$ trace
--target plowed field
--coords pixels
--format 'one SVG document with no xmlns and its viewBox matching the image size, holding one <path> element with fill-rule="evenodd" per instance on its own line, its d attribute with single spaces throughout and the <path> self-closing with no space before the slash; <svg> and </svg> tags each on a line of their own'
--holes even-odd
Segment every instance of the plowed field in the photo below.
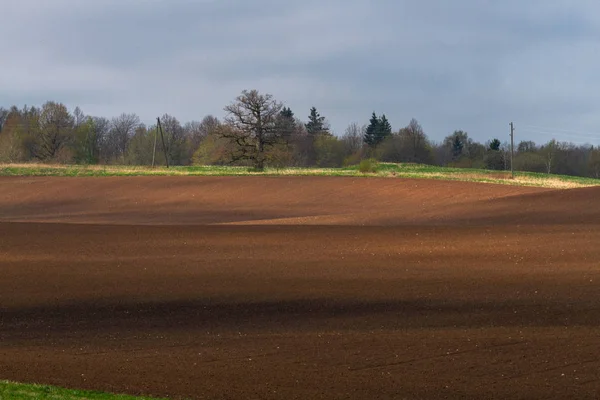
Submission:
<svg viewBox="0 0 600 400">
<path fill-rule="evenodd" d="M 0 379 L 51 384 L 65 387 L 197 399 L 309 399 L 600 398 L 600 188 L 556 190 L 458 182 L 367 178 L 289 177 L 118 177 L 110 178 L 0 177 Z"/>
</svg>

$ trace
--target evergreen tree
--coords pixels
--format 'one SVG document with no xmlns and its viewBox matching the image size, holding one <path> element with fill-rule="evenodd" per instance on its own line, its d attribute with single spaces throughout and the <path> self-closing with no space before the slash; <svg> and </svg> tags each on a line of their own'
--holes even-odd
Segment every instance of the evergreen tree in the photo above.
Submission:
<svg viewBox="0 0 600 400">
<path fill-rule="evenodd" d="M 280 115 L 282 118 L 286 118 L 290 120 L 293 120 L 294 118 L 294 114 L 290 108 L 289 107 L 285 107 L 281 110 Z"/>
<path fill-rule="evenodd" d="M 392 135 L 392 129 L 391 125 L 385 115 L 384 113 L 379 120 L 378 138 L 378 142 L 382 141 L 387 137 Z"/>
<path fill-rule="evenodd" d="M 470 148 L 473 144 L 473 142 L 468 136 L 467 132 L 461 130 L 457 130 L 451 135 L 447 136 L 444 140 L 443 145 L 448 151 L 451 156 L 452 161 L 458 161 L 461 157 L 466 156 L 468 157 L 470 152 Z"/>
<path fill-rule="evenodd" d="M 371 147 L 375 147 L 378 143 L 378 133 L 380 129 L 380 120 L 374 112 L 373 113 L 369 124 L 367 127 L 364 137 L 364 141 L 367 145 Z"/>
<path fill-rule="evenodd" d="M 370 147 L 374 147 L 381 143 L 385 138 L 392 135 L 392 127 L 384 113 L 381 117 L 377 117 L 376 113 L 374 111 L 371 118 L 364 137 L 364 142 L 370 146 Z"/>
<path fill-rule="evenodd" d="M 501 144 L 500 140 L 496 138 L 489 142 L 487 153 L 484 157 L 484 163 L 486 168 L 492 170 L 504 170 L 504 159 L 503 155 L 500 150 Z"/>
<path fill-rule="evenodd" d="M 325 125 L 325 118 L 318 113 L 316 108 L 312 107 L 310 111 L 309 122 L 305 124 L 307 132 L 311 135 L 315 135 L 320 133 L 327 132 L 328 130 Z"/>
<path fill-rule="evenodd" d="M 280 112 L 277 118 L 276 123 L 276 130 L 282 137 L 287 144 L 293 135 L 296 128 L 296 122 L 292 110 L 288 107 L 284 107 Z"/>
<path fill-rule="evenodd" d="M 452 152 L 453 158 L 454 160 L 458 159 L 462 155 L 464 146 L 463 142 L 459 136 L 455 136 L 452 143 Z"/>
<path fill-rule="evenodd" d="M 500 151 L 500 149 L 501 143 L 499 139 L 496 138 L 492 140 L 489 145 L 489 150 L 494 151 Z"/>
</svg>

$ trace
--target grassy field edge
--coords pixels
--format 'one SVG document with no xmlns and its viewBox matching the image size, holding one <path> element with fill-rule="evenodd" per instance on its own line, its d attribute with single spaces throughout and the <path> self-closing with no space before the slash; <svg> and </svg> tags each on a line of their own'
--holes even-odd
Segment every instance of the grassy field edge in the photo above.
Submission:
<svg viewBox="0 0 600 400">
<path fill-rule="evenodd" d="M 138 397 L 126 395 L 105 393 L 103 392 L 66 389 L 47 385 L 18 383 L 2 380 L 0 380 L 0 400 L 40 399 L 81 400 L 85 399 L 88 400 L 167 400 L 147 397 Z"/>
<path fill-rule="evenodd" d="M 101 165 L 59 165 L 37 164 L 0 164 L 0 176 L 48 176 L 71 177 L 133 176 L 321 176 L 406 178 L 448 180 L 488 183 L 511 185 L 544 187 L 562 189 L 593 186 L 600 186 L 600 179 L 525 172 L 516 172 L 513 179 L 509 172 L 474 169 L 448 168 L 417 164 L 378 163 L 377 172 L 369 173 L 361 173 L 356 165 L 343 168 L 269 168 L 261 172 L 256 172 L 244 167 L 218 166 L 190 166 L 160 167 Z"/>
</svg>

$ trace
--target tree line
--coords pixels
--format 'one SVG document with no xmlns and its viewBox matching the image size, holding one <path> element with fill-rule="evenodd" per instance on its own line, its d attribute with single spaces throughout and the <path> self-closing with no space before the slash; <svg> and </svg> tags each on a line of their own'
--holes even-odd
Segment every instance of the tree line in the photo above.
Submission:
<svg viewBox="0 0 600 400">
<path fill-rule="evenodd" d="M 85 115 L 78 106 L 71 113 L 64 104 L 50 101 L 39 107 L 32 106 L 0 108 L 0 163 L 32 162 L 80 164 L 112 164 L 151 165 L 156 145 L 156 163 L 165 164 L 167 158 L 170 165 L 241 165 L 261 170 L 267 167 L 338 167 L 357 164 L 365 158 L 373 158 L 383 162 L 415 163 L 464 168 L 482 168 L 494 170 L 510 170 L 511 164 L 509 144 L 492 137 L 486 144 L 475 141 L 465 131 L 456 130 L 439 142 L 430 140 L 417 120 L 413 119 L 404 127 L 394 131 L 385 114 L 373 112 L 367 124 L 350 123 L 341 136 L 334 135 L 326 118 L 314 107 L 309 110 L 306 121 L 298 118 L 293 111 L 268 94 L 262 94 L 255 90 L 244 91 L 230 104 L 224 108 L 226 115 L 223 120 L 209 114 L 201 120 L 182 123 L 173 116 L 166 114 L 160 117 L 164 140 L 160 139 L 157 125 L 145 126 L 135 113 L 124 113 L 112 118 Z M 600 178 L 600 149 L 591 145 L 579 145 L 553 140 L 540 145 L 530 141 L 521 141 L 515 147 L 514 170 Z"/>
</svg>

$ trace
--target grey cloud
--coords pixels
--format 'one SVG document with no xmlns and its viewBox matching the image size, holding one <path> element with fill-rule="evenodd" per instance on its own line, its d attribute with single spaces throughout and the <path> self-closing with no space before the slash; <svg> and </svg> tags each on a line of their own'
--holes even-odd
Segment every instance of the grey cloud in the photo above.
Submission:
<svg viewBox="0 0 600 400">
<path fill-rule="evenodd" d="M 452 2 L 443 0 L 354 0 L 303 0 L 137 1 L 13 0 L 0 28 L 3 61 L 0 65 L 0 101 L 3 105 L 40 103 L 48 98 L 83 107 L 87 113 L 109 115 L 135 111 L 147 122 L 166 111 L 183 120 L 200 119 L 207 113 L 223 115 L 222 109 L 244 89 L 254 88 L 271 93 L 291 107 L 303 119 L 313 104 L 330 120 L 336 132 L 341 134 L 349 122 L 367 122 L 371 112 L 386 113 L 396 130 L 416 117 L 435 141 L 457 129 L 463 129 L 482 142 L 492 137 L 507 138 L 508 122 L 588 133 L 592 143 L 600 143 L 599 85 L 595 75 L 599 61 L 600 6 L 592 1 L 517 1 L 465 0 Z M 552 138 L 551 133 L 521 130 L 517 133 L 541 143 Z"/>
</svg>

